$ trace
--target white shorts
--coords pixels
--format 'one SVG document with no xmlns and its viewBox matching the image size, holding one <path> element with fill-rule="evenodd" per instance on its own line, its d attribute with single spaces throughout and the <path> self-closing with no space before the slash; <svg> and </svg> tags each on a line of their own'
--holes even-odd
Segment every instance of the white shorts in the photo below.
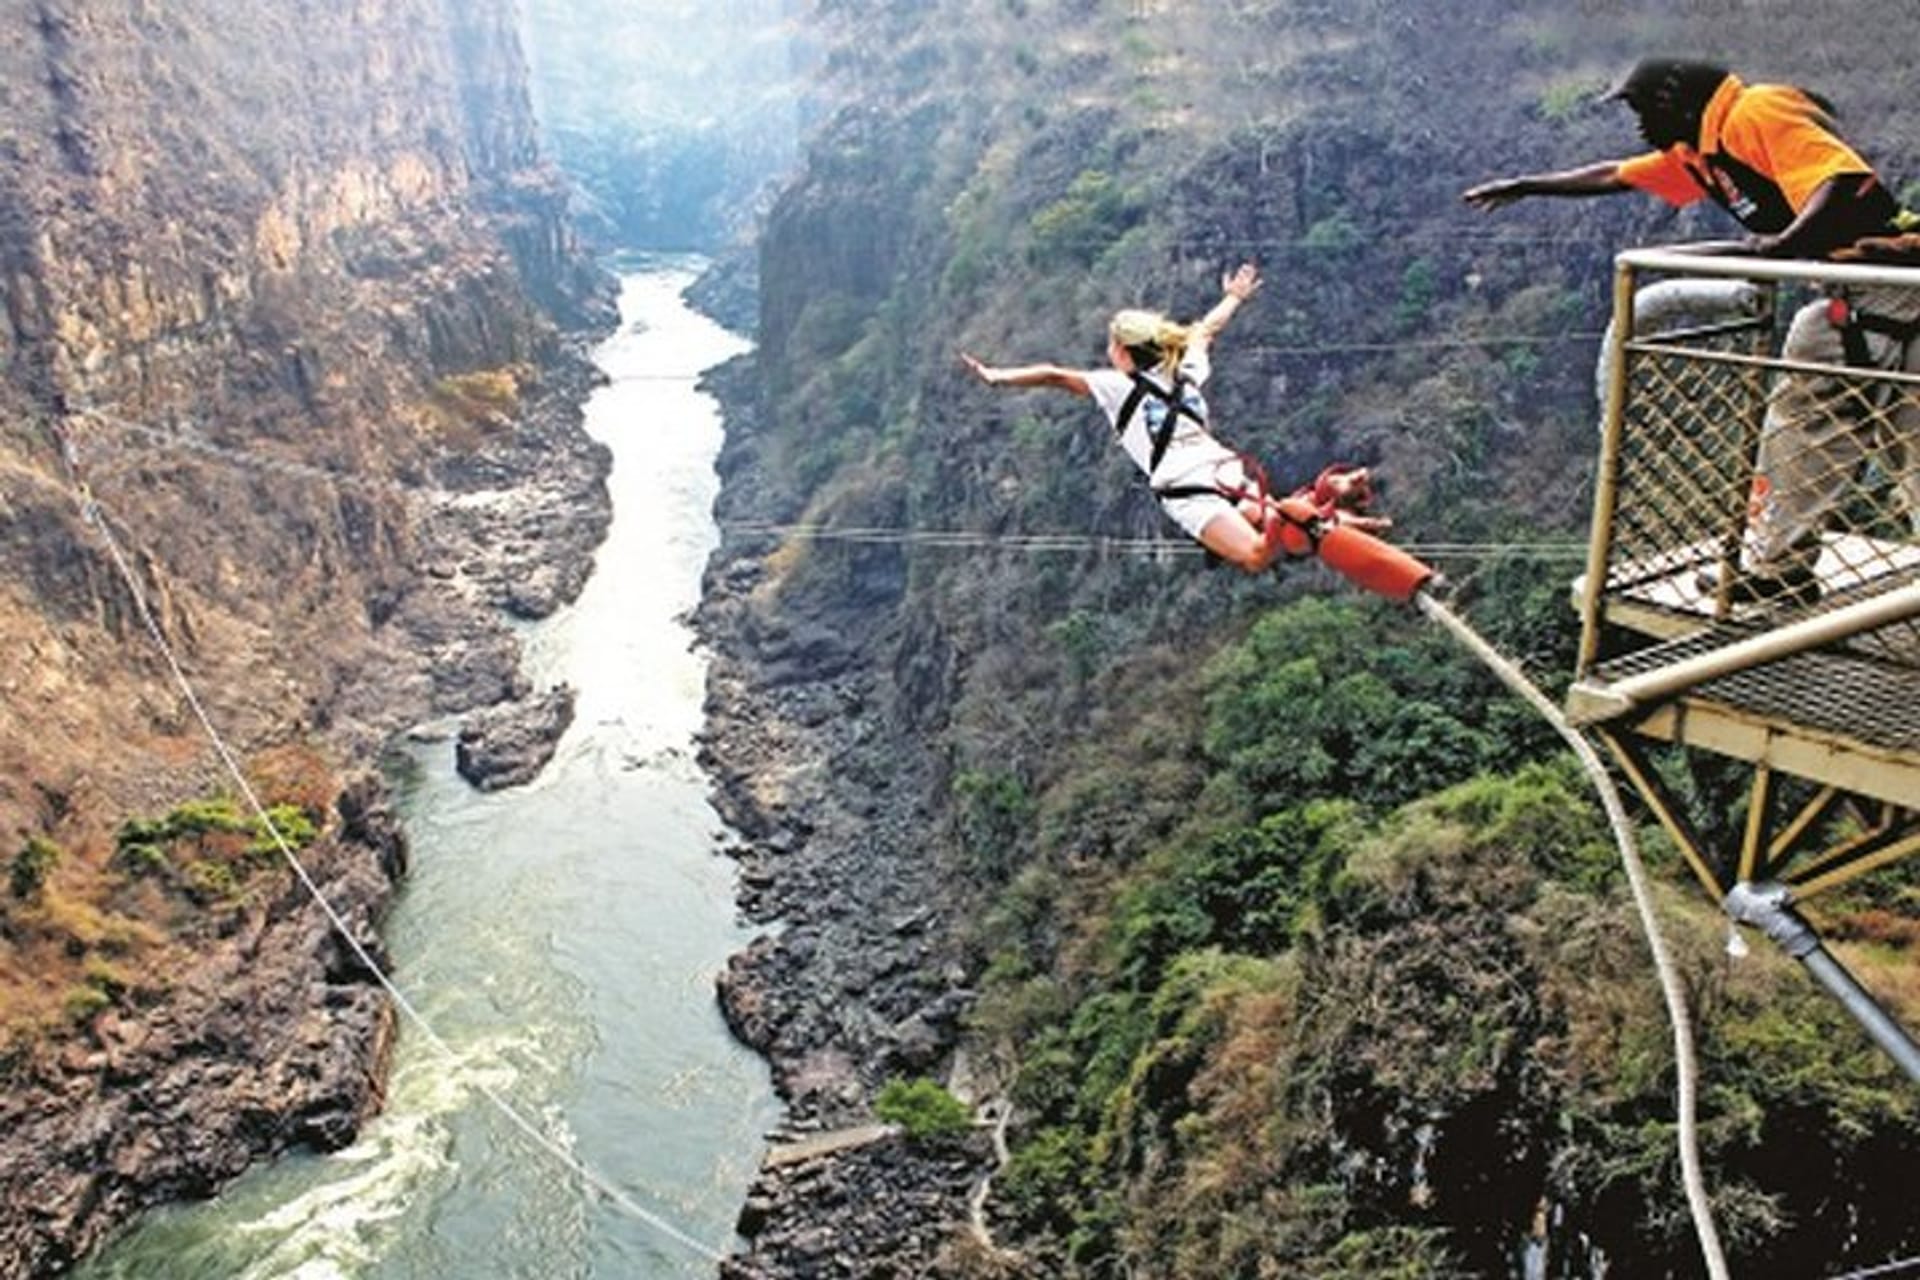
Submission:
<svg viewBox="0 0 1920 1280">
<path fill-rule="evenodd" d="M 1250 476 L 1238 455 L 1225 451 L 1205 464 L 1188 468 L 1174 476 L 1161 476 L 1156 479 L 1155 488 L 1172 490 L 1204 488 L 1211 491 L 1158 497 L 1162 511 L 1188 534 L 1197 540 L 1203 528 L 1223 512 L 1238 515 L 1238 503 L 1217 489 L 1253 489 L 1257 482 Z"/>
</svg>

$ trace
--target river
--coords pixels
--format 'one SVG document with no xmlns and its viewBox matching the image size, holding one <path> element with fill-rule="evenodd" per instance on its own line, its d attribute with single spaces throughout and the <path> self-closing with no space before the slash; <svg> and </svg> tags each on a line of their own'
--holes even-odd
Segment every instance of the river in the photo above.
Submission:
<svg viewBox="0 0 1920 1280">
<path fill-rule="evenodd" d="M 714 1004 L 713 975 L 748 939 L 734 917 L 732 864 L 716 854 L 725 834 L 694 756 L 706 668 L 683 617 L 698 601 L 701 570 L 718 537 L 711 515 L 721 431 L 717 405 L 692 384 L 698 372 L 745 349 L 744 342 L 686 308 L 679 295 L 700 264 L 687 258 L 641 258 L 621 263 L 621 329 L 595 352 L 610 380 L 586 404 L 586 429 L 613 449 L 613 522 L 586 590 L 574 606 L 524 632 L 529 674 L 540 688 L 564 680 L 577 689 L 576 720 L 544 775 L 526 787 L 482 796 L 456 777 L 449 742 L 413 746 L 400 795 L 414 863 L 386 927 L 398 984 L 452 1051 L 451 1059 L 403 1024 L 387 1108 L 347 1151 L 291 1156 L 246 1176 L 213 1201 L 155 1213 L 74 1275 L 87 1280 L 398 1280 L 404 1278 L 711 1277 L 714 1263 L 625 1210 L 584 1193 L 561 1163 L 521 1136 L 476 1089 L 493 1089 L 632 1202 L 717 1251 L 731 1243 L 734 1218 L 778 1112 L 763 1062 L 731 1040 Z"/>
</svg>

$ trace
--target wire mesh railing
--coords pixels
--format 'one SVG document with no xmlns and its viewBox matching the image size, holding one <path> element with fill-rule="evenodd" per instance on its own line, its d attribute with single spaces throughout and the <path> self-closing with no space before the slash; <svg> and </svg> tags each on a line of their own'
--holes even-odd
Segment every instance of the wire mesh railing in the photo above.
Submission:
<svg viewBox="0 0 1920 1280">
<path fill-rule="evenodd" d="M 1719 631 L 1731 637 L 1777 627 L 1920 581 L 1920 270 L 1901 267 L 1796 263 L 1641 250 L 1621 255 L 1599 495 L 1584 607 L 1583 668 L 1602 654 L 1600 627 L 1620 623 L 1662 640 Z M 1752 281 L 1736 313 L 1685 328 L 1635 327 L 1633 298 L 1651 284 L 1689 277 Z M 1879 659 L 1920 669 L 1920 622 L 1905 619 L 1847 639 L 1846 645 Z"/>
</svg>

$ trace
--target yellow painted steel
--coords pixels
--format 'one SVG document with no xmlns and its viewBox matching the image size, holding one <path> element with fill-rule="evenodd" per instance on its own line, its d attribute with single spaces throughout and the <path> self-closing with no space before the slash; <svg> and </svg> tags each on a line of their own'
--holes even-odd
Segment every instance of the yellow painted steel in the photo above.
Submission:
<svg viewBox="0 0 1920 1280">
<path fill-rule="evenodd" d="M 1583 631 L 1578 654 L 1578 670 L 1583 670 L 1594 661 L 1600 642 L 1601 603 L 1603 599 L 1615 501 L 1617 472 L 1628 383 L 1628 368 L 1623 349 L 1633 338 L 1635 278 L 1631 267 L 1623 260 L 1616 265 L 1613 293 L 1613 321 L 1610 331 L 1623 348 L 1621 358 L 1610 361 L 1603 420 L 1601 450 L 1591 524 L 1589 556 L 1585 576 L 1585 595 L 1581 607 Z"/>
<path fill-rule="evenodd" d="M 1920 513 L 1903 507 L 1897 488 L 1908 418 L 1920 415 L 1920 362 L 1885 372 L 1782 356 L 1777 294 L 1783 283 L 1920 290 L 1920 269 L 1704 256 L 1663 249 L 1622 253 L 1614 265 L 1612 330 L 1619 345 L 1606 364 L 1605 401 L 1586 570 L 1574 593 L 1583 624 L 1568 716 L 1598 732 L 1709 894 L 1720 901 L 1734 882 L 1781 876 L 1799 896 L 1824 891 L 1920 852 L 1912 808 L 1920 798 Z M 1859 455 L 1821 480 L 1839 498 L 1826 509 L 1818 543 L 1808 547 L 1811 589 L 1754 606 L 1738 591 L 1751 573 L 1750 495 L 1766 405 L 1788 379 L 1830 398 L 1816 401 L 1853 425 Z M 1751 765 L 1749 814 L 1737 847 L 1714 854 L 1684 824 L 1638 744 L 1662 742 Z M 1649 333 L 1635 331 L 1635 291 L 1676 276 L 1749 281 L 1761 289 L 1762 314 Z M 1832 821 L 1844 808 L 1878 804 L 1886 816 L 1868 832 L 1835 838 Z"/>
<path fill-rule="evenodd" d="M 1904 823 L 1900 817 L 1903 812 L 1891 806 L 1883 806 L 1883 813 L 1879 820 L 1866 829 L 1839 841 L 1829 848 L 1805 859 L 1781 878 L 1797 886 L 1818 880 L 1826 872 L 1895 845 L 1904 838 L 1903 828 L 1911 826 L 1920 834 L 1920 818 L 1906 812 Z"/>
<path fill-rule="evenodd" d="M 1827 873 L 1802 880 L 1790 880 L 1795 900 L 1802 900 L 1920 852 L 1920 832 L 1893 843 L 1876 853 L 1837 867 Z"/>
<path fill-rule="evenodd" d="M 1653 811 L 1656 818 L 1673 841 L 1704 890 L 1715 903 L 1724 900 L 1728 889 L 1713 872 L 1696 836 L 1667 800 L 1664 789 L 1657 784 L 1643 757 L 1621 736 L 1605 728 L 1593 730 L 1609 750 L 1627 778 Z"/>
<path fill-rule="evenodd" d="M 1741 850 L 1737 879 L 1742 882 L 1754 882 L 1760 859 L 1760 854 L 1772 815 L 1773 799 L 1773 770 L 1762 762 L 1755 767 L 1750 793 L 1746 828 Z"/>
</svg>

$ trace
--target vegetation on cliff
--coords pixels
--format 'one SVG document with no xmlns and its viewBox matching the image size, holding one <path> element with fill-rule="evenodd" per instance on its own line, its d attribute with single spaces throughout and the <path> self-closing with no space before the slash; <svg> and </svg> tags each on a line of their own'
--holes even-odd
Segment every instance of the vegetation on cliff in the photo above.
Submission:
<svg viewBox="0 0 1920 1280">
<path fill-rule="evenodd" d="M 9 873 L 0 901 L 0 1128 L 0 1275 L 63 1266 L 142 1206 L 211 1188 L 289 1143 L 342 1144 L 376 1101 L 390 1012 L 238 804 L 147 632 L 145 605 L 218 726 L 242 758 L 305 762 L 272 796 L 281 828 L 355 927 L 371 930 L 398 872 L 398 841 L 359 778 L 378 743 L 403 723 L 513 697 L 525 688 L 503 609 L 549 611 L 578 584 L 605 520 L 604 455 L 578 428 L 585 369 L 564 331 L 601 315 L 600 283 L 569 228 L 565 188 L 539 151 L 513 5 L 379 2 L 323 14 L 291 3 L 104 4 L 41 0 L 5 6 L 11 35 L 0 55 L 0 635 L 9 657 L 0 681 L 0 851 Z M 448 501 L 478 487 L 507 494 L 537 470 L 552 512 Z M 127 579 L 101 540 L 102 527 L 126 550 Z M 76 502 L 71 468 L 84 475 L 97 508 Z"/>
<path fill-rule="evenodd" d="M 1181 560 L 794 542 L 767 559 L 759 598 L 874 648 L 897 740 L 930 735 L 943 865 L 970 918 L 953 945 L 979 992 L 966 1044 L 999 1071 L 1014 1104 L 1013 1155 L 991 1202 L 1002 1237 L 1051 1275 L 1369 1276 L 1513 1275 L 1529 1250 L 1548 1274 L 1692 1275 L 1698 1265 L 1671 1155 L 1671 1048 L 1602 822 L 1546 735 L 1410 616 L 1367 603 L 1305 599 L 1337 590 L 1309 569 L 1250 584 Z M 1461 207 L 1457 193 L 1483 176 L 1628 153 L 1639 144 L 1593 92 L 1648 50 L 1718 53 L 1758 76 L 1808 81 L 1843 102 L 1849 129 L 1894 174 L 1920 174 L 1920 141 L 1878 26 L 1769 3 L 1728 21 L 1651 5 L 1251 3 L 1206 11 L 1111 0 L 951 1 L 923 7 L 833 5 L 827 66 L 851 102 L 822 130 L 763 240 L 757 514 L 865 527 L 1149 535 L 1161 524 L 1083 405 L 1042 397 L 985 399 L 961 379 L 955 353 L 1097 363 L 1106 313 L 1136 302 L 1197 314 L 1226 265 L 1254 257 L 1271 283 L 1220 343 L 1210 398 L 1227 434 L 1295 481 L 1335 456 L 1373 464 L 1404 539 L 1522 544 L 1580 539 L 1592 448 L 1591 371 L 1614 246 L 1697 235 L 1710 221 L 1636 201 L 1590 202 L 1488 224 Z M 1920 1117 L 1910 1090 L 1791 968 L 1772 957 L 1719 961 L 1717 914 L 1675 889 L 1667 901 L 1704 1033 L 1709 1174 L 1737 1270 L 1800 1275 L 1920 1249 L 1920 1230 L 1872 1171 L 1920 1153 Z M 1568 669 L 1567 560 L 1513 553 L 1453 565 L 1458 602 L 1493 641 L 1551 679 Z M 1913 889 L 1895 877 L 1844 906 L 1881 923 L 1848 955 L 1911 1005 Z M 1705 821 L 1739 816 L 1706 776 L 1694 790 Z"/>
</svg>

